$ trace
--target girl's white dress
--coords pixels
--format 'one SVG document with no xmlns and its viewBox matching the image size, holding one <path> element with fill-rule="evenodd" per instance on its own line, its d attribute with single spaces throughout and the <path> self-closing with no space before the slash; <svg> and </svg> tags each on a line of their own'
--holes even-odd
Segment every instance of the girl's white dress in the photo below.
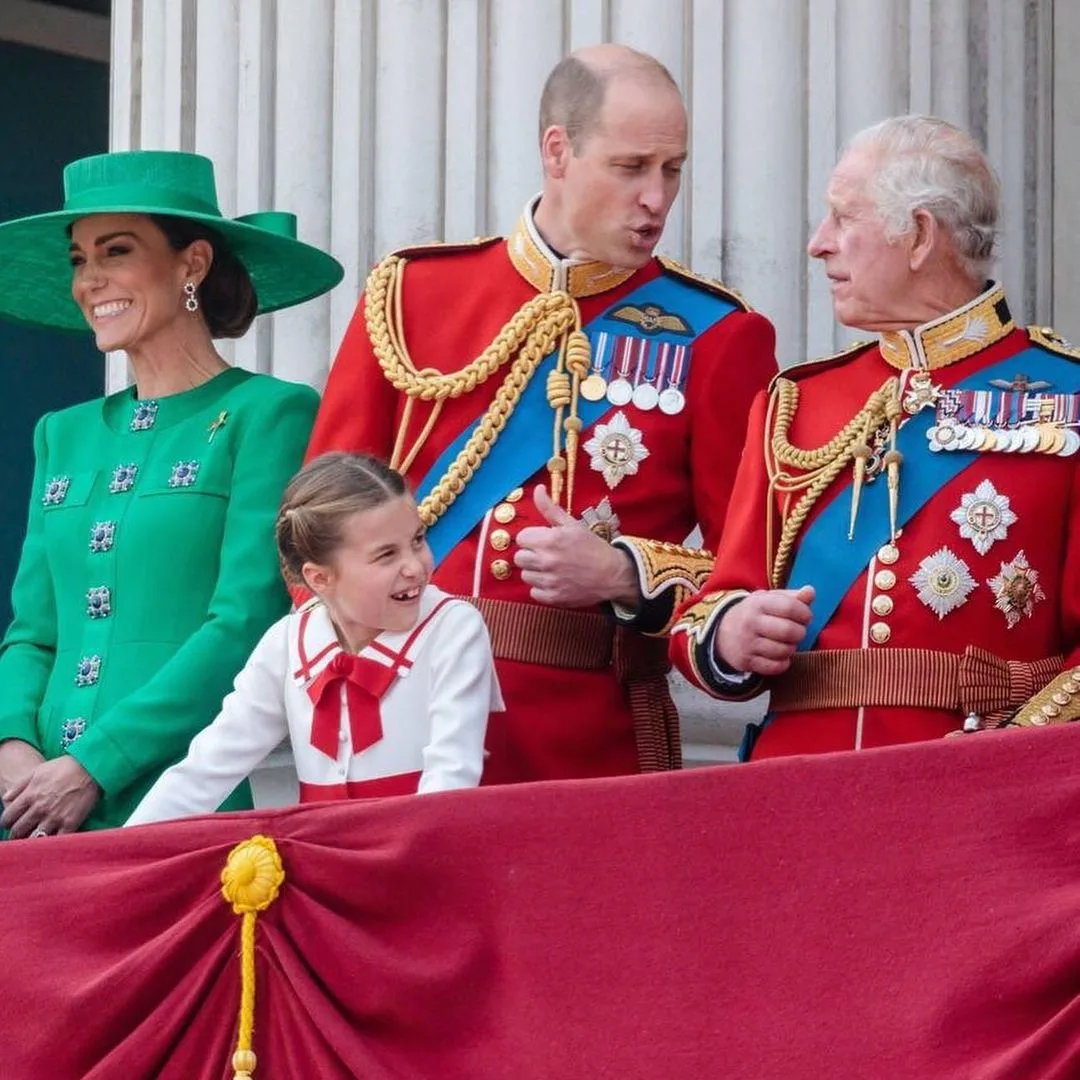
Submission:
<svg viewBox="0 0 1080 1080">
<path fill-rule="evenodd" d="M 478 611 L 467 601 L 456 599 L 429 585 L 422 594 L 418 622 L 410 631 L 380 634 L 354 658 L 341 648 L 326 608 L 316 599 L 276 622 L 257 645 L 214 721 L 191 741 L 186 758 L 163 773 L 127 821 L 133 825 L 211 812 L 287 735 L 291 741 L 302 801 L 439 791 L 478 785 L 482 769 L 488 713 L 503 709 L 488 632 Z"/>
</svg>

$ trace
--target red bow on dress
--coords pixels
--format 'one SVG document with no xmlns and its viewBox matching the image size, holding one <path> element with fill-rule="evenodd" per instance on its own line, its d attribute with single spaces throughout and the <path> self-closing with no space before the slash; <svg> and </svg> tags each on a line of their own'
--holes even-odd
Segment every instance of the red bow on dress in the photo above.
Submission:
<svg viewBox="0 0 1080 1080">
<path fill-rule="evenodd" d="M 310 744 L 333 760 L 338 758 L 341 721 L 341 703 L 340 682 L 345 680 L 353 753 L 357 754 L 379 741 L 383 736 L 379 703 L 382 696 L 397 677 L 397 668 L 353 654 L 338 652 L 306 690 L 314 705 Z"/>
</svg>

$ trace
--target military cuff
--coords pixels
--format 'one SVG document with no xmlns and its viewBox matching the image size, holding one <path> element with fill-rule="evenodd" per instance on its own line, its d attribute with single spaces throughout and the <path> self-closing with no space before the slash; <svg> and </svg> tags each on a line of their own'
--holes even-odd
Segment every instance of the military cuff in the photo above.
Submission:
<svg viewBox="0 0 1080 1080">
<path fill-rule="evenodd" d="M 671 543 L 621 535 L 611 543 L 628 554 L 634 564 L 641 600 L 636 612 L 612 604 L 614 615 L 622 624 L 651 636 L 664 636 L 670 632 L 675 612 L 705 585 L 713 564 L 713 554 L 703 549 L 693 549 Z"/>
<path fill-rule="evenodd" d="M 756 674 L 736 671 L 721 663 L 715 654 L 715 636 L 722 617 L 732 608 L 750 594 L 744 590 L 719 590 L 702 594 L 694 604 L 682 611 L 671 631 L 672 635 L 683 632 L 687 635 L 688 655 L 694 681 L 702 689 L 716 697 L 728 700 L 748 700 L 760 694 L 764 688 L 764 680 Z"/>
</svg>

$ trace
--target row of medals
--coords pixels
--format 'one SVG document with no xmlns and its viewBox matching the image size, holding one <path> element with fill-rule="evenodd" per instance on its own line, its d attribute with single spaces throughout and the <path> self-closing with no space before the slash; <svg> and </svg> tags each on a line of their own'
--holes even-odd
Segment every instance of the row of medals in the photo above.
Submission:
<svg viewBox="0 0 1080 1080">
<path fill-rule="evenodd" d="M 597 402 L 605 398 L 614 406 L 621 407 L 631 403 L 641 410 L 648 411 L 658 407 L 666 415 L 676 415 L 685 408 L 685 394 L 675 386 L 669 386 L 660 391 L 650 382 L 643 382 L 634 387 L 628 379 L 619 377 L 609 382 L 599 373 L 593 372 L 581 382 L 579 391 L 581 396 L 588 401 Z"/>
<path fill-rule="evenodd" d="M 931 450 L 990 451 L 1020 453 L 1038 453 L 1061 456 L 1072 456 L 1080 447 L 1080 436 L 1075 431 L 1049 423 L 1033 423 L 1019 428 L 1001 429 L 961 424 L 946 418 L 945 423 L 939 424 L 931 440 Z"/>
<path fill-rule="evenodd" d="M 1080 434 L 1068 428 L 1046 422 L 1028 423 L 1016 428 L 1001 428 L 965 424 L 939 413 L 938 423 L 926 433 L 932 451 L 970 451 L 1018 453 L 1038 453 L 1061 456 L 1072 456 L 1080 447 Z M 910 378 L 903 401 L 905 411 L 913 415 L 925 407 L 937 405 L 941 394 L 940 388 L 933 385 L 931 377 L 925 372 L 917 371 Z"/>
</svg>

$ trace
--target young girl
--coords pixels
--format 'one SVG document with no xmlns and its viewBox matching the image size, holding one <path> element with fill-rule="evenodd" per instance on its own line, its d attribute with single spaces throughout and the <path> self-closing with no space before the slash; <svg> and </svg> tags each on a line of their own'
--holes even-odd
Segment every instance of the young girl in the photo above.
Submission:
<svg viewBox="0 0 1080 1080">
<path fill-rule="evenodd" d="M 132 825 L 210 812 L 288 735 L 291 741 L 302 802 L 446 790 L 479 784 L 488 711 L 502 709 L 487 630 L 476 608 L 429 585 L 433 560 L 416 506 L 400 475 L 372 457 L 331 452 L 312 461 L 294 477 L 285 491 L 275 531 L 286 581 L 309 589 L 315 597 L 271 627 L 254 650 L 216 719 L 192 740 L 186 758 L 162 774 L 125 824 Z"/>
</svg>

